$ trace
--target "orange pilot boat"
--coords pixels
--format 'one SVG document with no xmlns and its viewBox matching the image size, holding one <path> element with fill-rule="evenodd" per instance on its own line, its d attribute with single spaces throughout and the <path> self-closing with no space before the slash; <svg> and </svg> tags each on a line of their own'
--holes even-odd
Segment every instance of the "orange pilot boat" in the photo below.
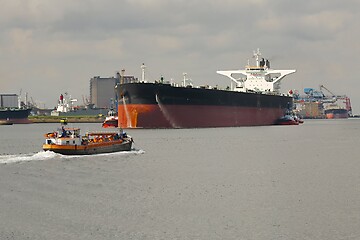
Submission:
<svg viewBox="0 0 360 240">
<path fill-rule="evenodd" d="M 102 125 L 103 128 L 115 128 L 113 127 L 117 128 L 118 126 L 118 118 L 117 113 L 112 110 L 111 109 L 108 113 L 108 115 L 105 119 Z"/>
<path fill-rule="evenodd" d="M 132 147 L 133 139 L 120 129 L 119 131 L 115 132 L 87 132 L 83 137 L 80 133 L 80 128 L 65 128 L 64 126 L 56 131 L 45 134 L 45 144 L 43 144 L 43 150 L 47 151 L 51 151 L 62 154 L 67 155 L 86 155 L 104 153 L 109 153 L 123 151 L 130 151 Z"/>
</svg>

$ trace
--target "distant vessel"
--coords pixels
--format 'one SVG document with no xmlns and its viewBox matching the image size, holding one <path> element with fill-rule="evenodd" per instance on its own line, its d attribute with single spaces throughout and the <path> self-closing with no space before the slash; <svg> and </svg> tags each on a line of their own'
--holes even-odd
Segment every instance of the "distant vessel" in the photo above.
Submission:
<svg viewBox="0 0 360 240">
<path fill-rule="evenodd" d="M 24 109 L 13 108 L 9 109 L 0 109 L 0 120 L 9 122 L 15 124 L 19 124 L 32 123 L 28 118 L 29 114 L 30 116 L 31 109 Z"/>
<path fill-rule="evenodd" d="M 335 119 L 344 118 L 348 118 L 349 116 L 348 110 L 344 108 L 342 108 L 336 104 L 332 104 L 328 106 L 327 107 L 324 111 L 325 115 L 327 119 Z"/>
<path fill-rule="evenodd" d="M 62 93 L 60 96 L 56 107 L 57 108 L 52 111 L 51 112 L 51 116 L 89 116 L 100 115 L 104 115 L 106 114 L 108 110 L 104 108 L 97 108 L 95 107 L 91 104 L 89 104 L 85 107 L 79 108 L 81 107 L 74 106 L 74 103 L 77 102 L 77 99 L 71 98 L 72 97 L 67 94 L 69 93 L 65 93 L 65 97 Z"/>
<path fill-rule="evenodd" d="M 45 134 L 45 144 L 43 144 L 43 150 L 47 151 L 51 151 L 65 155 L 85 155 L 116 152 L 123 151 L 130 151 L 133 141 L 133 139 L 125 133 L 121 131 L 117 132 L 92 132 L 86 133 L 83 137 L 80 133 L 80 128 L 65 128 L 64 126 L 56 131 Z"/>
<path fill-rule="evenodd" d="M 25 104 L 23 106 L 22 104 L 19 96 L 15 94 L 0 94 L 0 121 L 4 123 L 13 124 L 33 123 L 27 118 L 30 114 L 31 110 L 31 108 L 27 108 Z"/>
<path fill-rule="evenodd" d="M 292 95 L 280 94 L 280 82 L 286 76 L 297 71 L 295 70 L 275 70 L 270 68 L 270 62 L 264 58 L 260 59 L 261 54 L 259 50 L 253 53 L 256 61 L 256 66 L 247 65 L 244 70 L 216 71 L 218 73 L 231 79 L 231 87 L 222 90 L 215 87 L 204 86 L 195 88 L 185 75 L 181 86 L 167 82 L 162 79 L 158 82 L 150 83 L 145 80 L 145 64 L 142 65 L 142 78 L 141 82 L 120 83 L 117 87 L 118 103 L 118 121 L 119 127 L 126 128 L 188 128 L 249 126 L 272 125 L 291 108 L 293 100 Z"/>
</svg>

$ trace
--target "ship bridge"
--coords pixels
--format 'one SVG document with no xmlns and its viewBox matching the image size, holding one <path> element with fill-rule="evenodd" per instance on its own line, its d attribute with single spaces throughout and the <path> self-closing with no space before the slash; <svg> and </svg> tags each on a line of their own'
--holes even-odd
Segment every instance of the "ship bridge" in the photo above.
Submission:
<svg viewBox="0 0 360 240">
<path fill-rule="evenodd" d="M 275 70 L 270 68 L 270 61 L 263 58 L 260 60 L 261 53 L 258 48 L 257 52 L 254 52 L 254 56 L 256 60 L 256 66 L 251 66 L 248 60 L 248 64 L 244 70 L 233 70 L 217 71 L 217 73 L 225 76 L 231 79 L 231 90 L 234 91 L 246 92 L 249 91 L 259 92 L 280 93 L 280 85 L 281 81 L 284 77 L 288 75 L 296 72 L 296 70 Z"/>
</svg>

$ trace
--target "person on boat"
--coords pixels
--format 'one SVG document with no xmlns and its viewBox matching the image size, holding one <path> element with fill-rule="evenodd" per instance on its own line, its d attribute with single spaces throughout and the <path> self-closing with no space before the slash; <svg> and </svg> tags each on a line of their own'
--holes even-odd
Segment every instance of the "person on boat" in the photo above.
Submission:
<svg viewBox="0 0 360 240">
<path fill-rule="evenodd" d="M 63 125 L 62 128 L 62 133 L 60 137 L 66 137 L 66 131 Z"/>
<path fill-rule="evenodd" d="M 119 134 L 115 134 L 113 138 L 115 140 L 121 139 L 120 135 Z"/>
<path fill-rule="evenodd" d="M 127 135 L 125 131 L 124 131 L 122 135 L 123 138 L 127 138 Z"/>
</svg>

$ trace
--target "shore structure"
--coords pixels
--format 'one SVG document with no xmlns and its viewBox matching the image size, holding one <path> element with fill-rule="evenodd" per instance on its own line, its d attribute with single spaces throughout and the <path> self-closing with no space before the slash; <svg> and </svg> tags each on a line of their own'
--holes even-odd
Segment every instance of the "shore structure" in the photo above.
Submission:
<svg viewBox="0 0 360 240">
<path fill-rule="evenodd" d="M 303 118 L 331 119 L 346 118 L 353 117 L 351 103 L 350 99 L 347 95 L 343 94 L 336 94 L 331 91 L 323 85 L 319 85 L 319 89 L 309 88 L 304 88 L 303 95 L 297 91 L 294 92 L 294 109 L 295 113 Z"/>
</svg>

